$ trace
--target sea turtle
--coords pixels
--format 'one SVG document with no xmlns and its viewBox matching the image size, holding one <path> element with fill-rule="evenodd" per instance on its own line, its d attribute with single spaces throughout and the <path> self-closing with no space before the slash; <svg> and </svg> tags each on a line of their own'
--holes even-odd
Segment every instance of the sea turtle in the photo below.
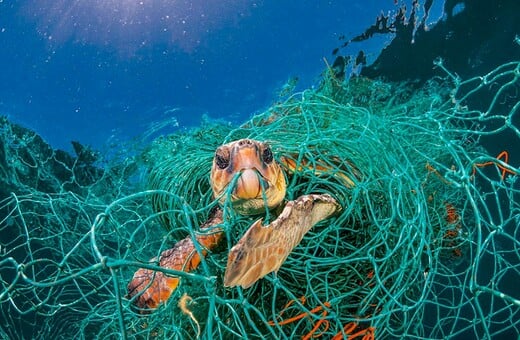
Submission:
<svg viewBox="0 0 520 340">
<path fill-rule="evenodd" d="M 315 162 L 312 167 L 310 162 L 289 157 L 280 156 L 280 162 L 276 161 L 269 144 L 251 139 L 240 139 L 217 148 L 213 160 L 210 179 L 214 197 L 223 205 L 230 202 L 234 211 L 243 215 L 257 215 L 269 210 L 278 212 L 277 218 L 266 226 L 262 225 L 263 220 L 259 219 L 248 229 L 240 240 L 229 252 L 224 281 L 225 286 L 240 286 L 247 288 L 269 273 L 278 270 L 292 250 L 299 244 L 305 233 L 317 223 L 340 211 L 341 207 L 331 195 L 325 193 L 303 195 L 291 201 L 285 201 L 287 181 L 289 175 L 304 168 L 319 175 L 328 171 L 327 167 Z M 214 232 L 197 234 L 196 241 L 201 247 L 196 247 L 191 236 L 176 243 L 174 247 L 161 253 L 158 263 L 162 267 L 190 272 L 200 264 L 200 254 L 205 256 L 208 250 L 214 249 L 224 237 L 224 231 L 219 226 Z M 168 299 L 179 283 L 179 278 L 148 269 L 138 269 L 128 286 L 128 297 L 135 297 L 135 302 L 140 308 L 153 309 Z M 200 228 L 201 230 L 220 225 L 223 221 L 223 210 L 219 206 L 211 213 L 209 218 Z M 340 179 L 347 187 L 354 184 L 353 179 L 341 174 Z M 197 248 L 203 250 L 198 253 Z"/>
</svg>

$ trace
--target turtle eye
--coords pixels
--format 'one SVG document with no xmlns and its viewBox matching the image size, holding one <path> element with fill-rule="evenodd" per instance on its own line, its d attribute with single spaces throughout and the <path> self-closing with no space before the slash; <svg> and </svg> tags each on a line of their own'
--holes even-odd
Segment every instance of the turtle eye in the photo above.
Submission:
<svg viewBox="0 0 520 340">
<path fill-rule="evenodd" d="M 273 161 L 273 155 L 270 147 L 266 147 L 263 151 L 262 156 L 262 160 L 263 158 L 264 163 L 269 164 Z"/>
<path fill-rule="evenodd" d="M 225 169 L 229 166 L 230 162 L 230 159 L 224 155 L 217 153 L 215 156 L 215 163 L 219 169 Z"/>
</svg>

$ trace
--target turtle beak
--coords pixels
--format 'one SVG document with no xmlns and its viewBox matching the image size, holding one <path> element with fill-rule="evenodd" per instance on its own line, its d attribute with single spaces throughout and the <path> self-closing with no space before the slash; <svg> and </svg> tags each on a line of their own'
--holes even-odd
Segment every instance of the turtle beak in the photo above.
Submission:
<svg viewBox="0 0 520 340">
<path fill-rule="evenodd" d="M 228 198 L 225 193 L 231 193 L 230 197 L 234 210 L 243 215 L 249 215 L 258 213 L 264 210 L 266 206 L 272 208 L 279 205 L 284 200 L 286 189 L 286 181 L 282 170 L 273 157 L 266 145 L 257 141 L 246 139 L 242 139 L 222 146 L 217 150 L 214 158 L 210 180 L 214 195 L 223 204 Z"/>
<path fill-rule="evenodd" d="M 264 187 L 268 186 L 262 175 L 262 169 L 266 167 L 261 163 L 257 147 L 253 145 L 252 146 L 244 147 L 239 150 L 237 150 L 234 156 L 235 162 L 235 167 L 240 170 L 240 177 L 239 177 L 233 192 L 238 199 L 249 199 L 261 197 L 262 189 L 262 181 L 264 181 Z"/>
<path fill-rule="evenodd" d="M 244 169 L 241 173 L 234 190 L 234 196 L 240 199 L 247 199 L 258 198 L 261 196 L 262 188 L 262 182 L 261 176 L 256 169 Z"/>
</svg>

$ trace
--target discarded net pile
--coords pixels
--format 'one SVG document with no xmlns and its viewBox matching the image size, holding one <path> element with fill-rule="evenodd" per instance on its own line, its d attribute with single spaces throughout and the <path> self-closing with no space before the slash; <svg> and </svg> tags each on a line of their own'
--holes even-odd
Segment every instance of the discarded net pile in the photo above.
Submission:
<svg viewBox="0 0 520 340">
<path fill-rule="evenodd" d="M 420 90 L 358 78 L 342 84 L 327 72 L 320 89 L 298 93 L 238 127 L 207 121 L 200 128 L 159 138 L 133 161 L 148 172 L 141 191 L 127 195 L 134 182 L 121 171 L 119 181 L 111 170 L 94 185 L 113 183 L 114 201 L 104 206 L 100 193 L 85 195 L 66 193 L 47 195 L 34 190 L 24 195 L 13 195 L 1 203 L 2 215 L 0 230 L 2 237 L 0 302 L 3 336 L 19 336 L 25 323 L 31 326 L 31 336 L 156 338 L 294 338 L 298 336 L 346 337 L 353 335 L 381 338 L 441 338 L 471 335 L 480 339 L 520 332 L 520 297 L 514 283 L 520 280 L 519 201 L 518 170 L 481 148 L 481 140 L 490 136 L 509 140 L 502 147 L 513 151 L 520 138 L 518 124 L 520 64 L 505 64 L 484 77 L 463 82 L 449 75 L 443 80 L 433 81 Z M 341 203 L 343 212 L 311 229 L 276 274 L 269 275 L 248 289 L 222 287 L 228 251 L 256 219 L 267 216 L 243 217 L 224 206 L 226 240 L 191 273 L 162 269 L 149 260 L 188 235 L 195 235 L 215 205 L 209 185 L 209 173 L 215 148 L 224 143 L 244 137 L 269 142 L 276 157 L 293 156 L 298 170 L 289 177 L 287 199 L 310 193 L 329 193 Z M 146 267 L 181 277 L 181 283 L 167 303 L 150 314 L 141 314 L 125 296 L 126 287 L 135 270 Z M 353 187 L 346 186 L 341 175 L 356 179 Z M 327 172 L 314 172 L 315 166 L 326 166 Z"/>
</svg>

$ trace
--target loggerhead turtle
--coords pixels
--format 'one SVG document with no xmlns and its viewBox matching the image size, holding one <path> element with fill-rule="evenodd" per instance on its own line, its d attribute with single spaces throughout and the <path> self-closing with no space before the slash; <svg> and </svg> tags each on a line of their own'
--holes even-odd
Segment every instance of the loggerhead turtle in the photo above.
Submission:
<svg viewBox="0 0 520 340">
<path fill-rule="evenodd" d="M 240 286 L 247 288 L 266 275 L 279 269 L 290 253 L 301 241 L 305 233 L 317 223 L 331 216 L 342 209 L 333 197 L 327 194 L 313 194 L 303 195 L 292 201 L 285 202 L 285 198 L 288 175 L 284 169 L 290 174 L 304 167 L 313 171 L 317 174 L 327 172 L 327 168 L 318 164 L 313 167 L 305 161 L 296 162 L 292 157 L 280 157 L 280 163 L 275 160 L 270 146 L 266 143 L 248 139 L 241 139 L 218 147 L 213 158 L 210 180 L 214 196 L 222 205 L 230 201 L 233 209 L 238 213 L 244 215 L 256 215 L 266 211 L 266 209 L 280 211 L 276 219 L 266 226 L 262 226 L 262 219 L 258 219 L 245 233 L 236 245 L 229 252 L 224 281 L 226 287 Z M 178 285 L 180 278 L 143 268 L 135 273 L 127 288 L 129 297 L 135 297 L 134 301 L 139 308 L 154 309 L 167 300 Z M 191 237 L 187 237 L 175 244 L 173 248 L 163 251 L 160 255 L 158 262 L 161 267 L 189 272 L 195 269 L 200 262 L 200 255 Z M 218 245 L 224 235 L 222 228 L 217 227 L 215 232 L 197 234 L 196 239 L 204 256 Z M 214 209 L 207 221 L 200 226 L 201 230 L 220 225 L 223 221 L 223 209 L 219 207 Z M 340 179 L 346 186 L 354 186 L 354 181 L 343 174 Z M 155 257 L 151 262 L 157 262 Z"/>
</svg>

